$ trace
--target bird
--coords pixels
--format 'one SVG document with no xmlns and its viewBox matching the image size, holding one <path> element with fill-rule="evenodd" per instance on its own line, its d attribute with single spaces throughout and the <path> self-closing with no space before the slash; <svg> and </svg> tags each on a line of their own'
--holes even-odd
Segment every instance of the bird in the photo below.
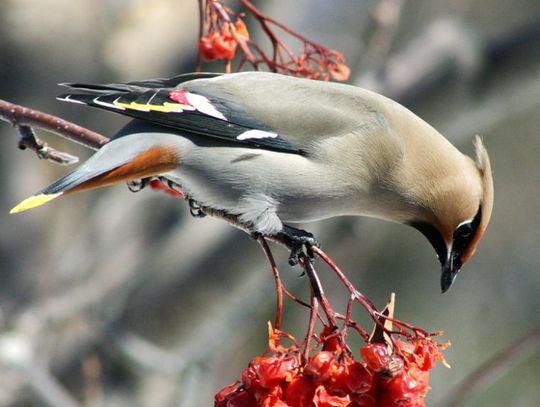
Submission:
<svg viewBox="0 0 540 407">
<path fill-rule="evenodd" d="M 125 182 L 143 187 L 150 180 L 160 179 L 177 189 L 204 215 L 204 207 L 234 216 L 248 231 L 259 236 L 271 237 L 281 233 L 300 245 L 317 244 L 313 235 L 291 225 L 340 216 L 366 216 L 409 225 L 424 235 L 433 247 L 441 266 L 440 286 L 443 293 L 450 288 L 462 267 L 474 254 L 490 220 L 493 206 L 493 181 L 489 156 L 479 135 L 474 140 L 475 158 L 463 154 L 435 129 L 404 106 L 380 94 L 351 85 L 295 77 L 267 72 L 254 71 L 233 73 L 189 73 L 165 79 L 155 79 L 115 84 L 67 83 L 68 92 L 59 96 L 59 100 L 86 105 L 126 115 L 132 119 L 89 159 L 73 171 L 13 208 L 10 213 L 22 212 L 68 194 Z"/>
</svg>

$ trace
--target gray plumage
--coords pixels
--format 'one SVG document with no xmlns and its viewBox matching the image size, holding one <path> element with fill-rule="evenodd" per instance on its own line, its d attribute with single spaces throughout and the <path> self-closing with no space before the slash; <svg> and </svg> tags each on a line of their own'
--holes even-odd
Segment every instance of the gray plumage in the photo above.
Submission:
<svg viewBox="0 0 540 407">
<path fill-rule="evenodd" d="M 168 167 L 162 163 L 159 173 L 144 176 L 161 175 L 179 184 L 184 192 L 201 206 L 222 210 L 236 215 L 251 231 L 271 236 L 281 231 L 284 223 L 306 222 L 342 215 L 364 215 L 412 225 L 426 235 L 435 248 L 443 267 L 453 261 L 452 281 L 460 267 L 472 254 L 489 220 L 493 199 L 493 190 L 488 156 L 480 140 L 476 140 L 476 161 L 462 154 L 433 128 L 400 104 L 370 91 L 347 85 L 301 79 L 269 73 L 248 72 L 215 76 L 207 75 L 197 80 L 195 75 L 120 85 L 71 85 L 76 89 L 85 90 L 88 94 L 67 94 L 60 98 L 130 115 L 135 118 L 77 171 L 42 191 L 42 195 L 65 192 L 91 178 L 124 165 L 154 147 L 170 152 L 174 158 Z M 475 228 L 461 245 L 459 256 L 452 252 L 456 230 L 466 222 Z M 130 177 L 121 177 L 109 183 L 125 181 Z"/>
</svg>

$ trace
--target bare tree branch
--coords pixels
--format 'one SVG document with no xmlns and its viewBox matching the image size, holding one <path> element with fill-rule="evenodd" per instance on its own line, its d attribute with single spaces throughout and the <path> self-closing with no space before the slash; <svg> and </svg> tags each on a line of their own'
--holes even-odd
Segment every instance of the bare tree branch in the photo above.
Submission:
<svg viewBox="0 0 540 407">
<path fill-rule="evenodd" d="M 108 138 L 90 130 L 58 117 L 43 112 L 19 105 L 8 102 L 0 99 L 0 119 L 8 122 L 19 129 L 21 133 L 21 139 L 19 146 L 23 149 L 28 148 L 36 152 L 40 158 L 45 158 L 57 162 L 69 161 L 74 159 L 74 157 L 57 151 L 49 147 L 42 141 L 36 138 L 32 131 L 28 128 L 35 127 L 40 128 L 63 137 L 92 149 L 97 150 L 108 141 Z"/>
<path fill-rule="evenodd" d="M 79 161 L 78 157 L 62 152 L 56 150 L 48 146 L 48 144 L 37 138 L 31 126 L 23 125 L 15 125 L 21 136 L 18 145 L 19 149 L 24 150 L 27 148 L 35 152 L 40 159 L 45 159 L 52 162 L 63 165 L 68 165 L 76 163 Z"/>
</svg>

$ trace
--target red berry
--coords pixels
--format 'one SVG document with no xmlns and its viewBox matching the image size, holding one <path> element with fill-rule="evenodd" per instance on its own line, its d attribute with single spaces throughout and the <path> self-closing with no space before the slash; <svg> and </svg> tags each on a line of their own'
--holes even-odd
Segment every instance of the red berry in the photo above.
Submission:
<svg viewBox="0 0 540 407">
<path fill-rule="evenodd" d="M 320 335 L 321 339 L 323 343 L 323 351 L 328 351 L 333 352 L 336 354 L 341 352 L 341 347 L 338 334 L 334 329 L 330 329 L 328 326 L 324 326 L 323 330 Z"/>
<path fill-rule="evenodd" d="M 289 407 L 283 400 L 283 390 L 280 386 L 276 386 L 263 396 L 262 394 L 257 397 L 259 401 L 259 405 L 262 407 Z"/>
<path fill-rule="evenodd" d="M 355 394 L 350 397 L 352 397 L 352 401 L 353 403 L 351 407 L 378 407 L 379 405 L 378 400 L 373 395 L 369 394 Z"/>
<path fill-rule="evenodd" d="M 347 381 L 349 380 L 349 371 L 347 366 L 343 364 L 337 366 L 337 367 L 329 377 L 324 381 L 324 385 L 328 391 L 332 394 L 337 395 L 345 395 L 351 393 L 347 385 Z M 317 383 L 322 383 L 321 381 Z"/>
<path fill-rule="evenodd" d="M 329 394 L 327 390 L 324 386 L 321 385 L 316 388 L 315 393 L 313 400 L 313 405 L 316 407 L 345 407 L 350 406 L 351 400 L 349 395 L 341 396 L 333 395 Z"/>
<path fill-rule="evenodd" d="M 258 357 L 252 360 L 247 368 L 242 372 L 241 377 L 241 382 L 245 389 L 246 389 L 252 393 L 254 393 L 262 387 L 258 374 L 258 370 L 259 362 L 264 358 Z"/>
<path fill-rule="evenodd" d="M 279 399 L 273 398 L 266 398 L 261 405 L 261 407 L 290 407 L 288 404 L 283 401 Z"/>
<path fill-rule="evenodd" d="M 415 363 L 415 359 L 414 355 L 415 349 L 415 345 L 409 342 L 401 341 L 403 340 L 399 340 L 396 342 L 397 346 L 401 352 L 402 355 L 406 362 L 411 363 Z"/>
<path fill-rule="evenodd" d="M 418 400 L 422 400 L 425 396 L 428 390 L 429 373 L 421 370 L 414 364 L 410 364 L 395 377 L 387 381 L 383 381 L 384 391 L 394 402 L 400 405 L 415 406 Z"/>
<path fill-rule="evenodd" d="M 227 407 L 260 407 L 256 400 L 252 395 L 245 391 L 242 391 L 235 394 L 229 398 L 224 406 Z"/>
<path fill-rule="evenodd" d="M 368 368 L 373 371 L 378 372 L 384 369 L 388 364 L 390 360 L 390 357 L 387 345 L 378 343 L 369 343 L 360 349 L 361 355 L 366 363 Z"/>
<path fill-rule="evenodd" d="M 332 352 L 325 351 L 321 351 L 314 355 L 309 361 L 305 368 L 305 373 L 310 376 L 311 376 L 318 382 L 324 382 L 337 372 L 339 364 Z"/>
<path fill-rule="evenodd" d="M 313 383 L 305 377 L 299 376 L 294 378 L 285 388 L 284 401 L 291 407 L 312 407 L 313 398 L 315 389 Z"/>
<path fill-rule="evenodd" d="M 369 391 L 372 386 L 373 380 L 373 376 L 371 372 L 361 363 L 356 361 L 352 361 L 354 362 L 348 366 L 348 376 L 345 382 L 349 390 L 353 393 L 365 393 Z"/>
<path fill-rule="evenodd" d="M 214 398 L 215 400 L 215 407 L 226 406 L 227 399 L 233 395 L 237 392 L 238 392 L 241 387 L 241 383 L 240 382 L 236 382 L 224 388 L 217 393 L 216 394 Z"/>
<path fill-rule="evenodd" d="M 157 179 L 152 179 L 149 184 L 151 188 L 152 189 L 158 191 L 162 190 L 163 186 L 163 184 Z"/>
<path fill-rule="evenodd" d="M 213 49 L 217 59 L 224 59 L 229 60 L 233 58 L 235 54 L 237 46 L 237 42 L 232 35 L 221 34 L 216 36 L 212 38 L 212 43 Z"/>
<path fill-rule="evenodd" d="M 436 362 L 440 355 L 437 344 L 432 340 L 428 338 L 416 341 L 414 353 L 415 355 L 416 363 L 420 369 L 427 371 L 433 368 Z"/>
<path fill-rule="evenodd" d="M 215 33 L 211 33 L 213 34 L 208 34 L 200 38 L 199 43 L 199 51 L 202 59 L 206 61 L 212 61 L 220 58 L 216 52 L 214 46 L 214 42 L 213 38 L 218 35 Z"/>
<path fill-rule="evenodd" d="M 413 343 L 398 341 L 398 346 L 406 361 L 407 362 L 416 364 L 421 369 L 427 371 L 432 369 L 438 360 L 447 366 L 448 366 L 443 356 L 440 351 L 441 346 L 444 350 L 445 347 L 440 345 L 429 337 L 416 339 Z"/>
<path fill-rule="evenodd" d="M 378 400 L 376 406 L 379 407 L 425 407 L 425 401 L 421 398 L 415 397 L 404 400 L 395 401 L 387 394 L 383 394 Z"/>
<path fill-rule="evenodd" d="M 262 387 L 269 389 L 281 383 L 290 374 L 289 372 L 296 368 L 298 364 L 297 358 L 294 356 L 272 356 L 267 358 L 263 358 L 258 362 L 257 373 L 258 378 Z"/>
</svg>

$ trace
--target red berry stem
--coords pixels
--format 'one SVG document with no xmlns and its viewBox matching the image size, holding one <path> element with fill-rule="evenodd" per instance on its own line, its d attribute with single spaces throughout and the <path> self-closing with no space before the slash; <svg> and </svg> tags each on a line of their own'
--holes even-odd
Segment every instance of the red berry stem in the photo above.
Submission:
<svg viewBox="0 0 540 407">
<path fill-rule="evenodd" d="M 199 36 L 199 51 L 197 61 L 197 70 L 201 70 L 200 61 L 225 60 L 225 72 L 231 72 L 233 68 L 232 63 L 238 47 L 241 52 L 236 71 L 241 70 L 248 61 L 254 69 L 258 70 L 265 67 L 271 71 L 296 76 L 302 76 L 315 79 L 324 79 L 347 80 L 350 70 L 345 64 L 343 56 L 338 52 L 327 48 L 302 36 L 283 24 L 265 15 L 248 0 L 239 0 L 246 10 L 258 23 L 270 42 L 271 48 L 270 55 L 258 44 L 250 38 L 244 20 L 244 14 L 234 12 L 223 4 L 221 0 L 199 0 L 200 25 Z M 301 43 L 300 53 L 295 53 L 281 34 L 288 38 Z"/>
<path fill-rule="evenodd" d="M 265 239 L 260 234 L 257 239 L 270 264 L 274 278 L 275 285 L 276 289 L 276 313 L 275 318 L 274 327 L 279 330 L 281 329 L 283 310 L 283 286 L 282 281 L 279 274 L 279 270 L 276 263 L 272 253 Z"/>
</svg>

